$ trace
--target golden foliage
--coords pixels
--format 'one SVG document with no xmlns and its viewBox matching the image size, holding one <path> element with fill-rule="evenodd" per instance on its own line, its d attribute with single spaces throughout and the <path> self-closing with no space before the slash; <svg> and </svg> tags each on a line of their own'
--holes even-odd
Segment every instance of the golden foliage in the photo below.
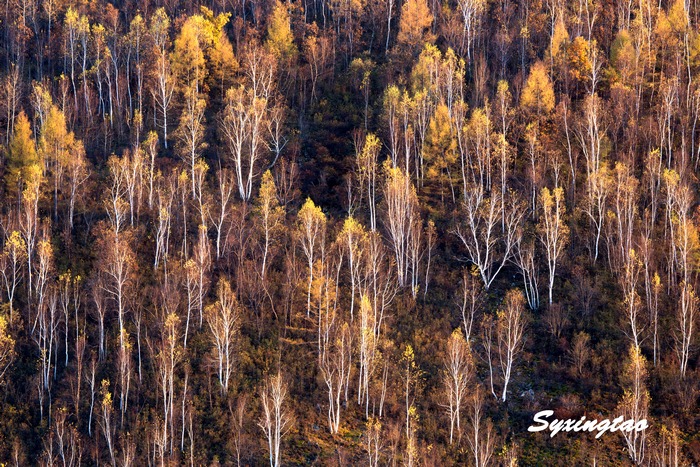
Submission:
<svg viewBox="0 0 700 467">
<path fill-rule="evenodd" d="M 543 113 L 549 113 L 554 109 L 555 103 L 555 98 L 553 85 L 546 68 L 542 61 L 537 61 L 532 66 L 524 88 L 521 95 L 520 104 L 523 109 L 529 112 L 535 113 L 539 116 Z"/>
<path fill-rule="evenodd" d="M 398 45 L 412 51 L 425 42 L 432 42 L 432 35 L 428 31 L 432 25 L 434 17 L 430 11 L 426 0 L 408 0 L 402 5 L 399 27 L 399 31 L 397 39 Z"/>
<path fill-rule="evenodd" d="M 266 45 L 272 54 L 279 60 L 291 60 L 295 58 L 298 52 L 291 29 L 289 13 L 286 5 L 277 0 L 275 4 L 269 20 L 268 31 L 268 36 Z"/>
</svg>

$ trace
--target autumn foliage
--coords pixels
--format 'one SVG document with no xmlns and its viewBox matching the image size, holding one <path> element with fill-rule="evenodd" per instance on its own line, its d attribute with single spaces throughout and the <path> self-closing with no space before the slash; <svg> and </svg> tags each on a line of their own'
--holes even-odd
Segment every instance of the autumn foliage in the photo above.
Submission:
<svg viewBox="0 0 700 467">
<path fill-rule="evenodd" d="M 414 0 L 215 1 L 41 1 L 4 2 L 0 16 L 0 465 L 524 465 L 697 465 L 700 461 L 700 344 L 698 172 L 700 168 L 700 7 L 694 2 Z M 563 431 L 555 437 L 526 431 L 534 413 L 548 409 L 559 419 L 648 419 L 647 431 L 602 435 Z"/>
</svg>

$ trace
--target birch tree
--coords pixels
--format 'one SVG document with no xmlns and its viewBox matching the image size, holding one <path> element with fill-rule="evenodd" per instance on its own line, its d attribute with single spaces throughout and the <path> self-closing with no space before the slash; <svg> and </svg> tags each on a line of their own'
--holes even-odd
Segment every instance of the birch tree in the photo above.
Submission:
<svg viewBox="0 0 700 467">
<path fill-rule="evenodd" d="M 263 175 L 258 197 L 255 203 L 255 213 L 259 221 L 258 228 L 261 239 L 262 261 L 260 277 L 265 280 L 268 262 L 268 258 L 273 256 L 274 249 L 276 246 L 284 218 L 284 210 L 280 204 L 277 195 L 277 191 L 272 173 L 268 170 Z"/>
<path fill-rule="evenodd" d="M 329 408 L 328 409 L 328 419 L 330 430 L 332 434 L 337 434 L 340 426 L 340 421 L 341 409 L 345 401 L 343 397 L 350 373 L 352 360 L 352 331 L 347 323 L 335 323 L 329 348 L 321 355 L 320 366 L 324 381 L 327 387 Z"/>
<path fill-rule="evenodd" d="M 31 302 L 33 295 L 34 260 L 36 245 L 39 233 L 39 203 L 41 196 L 41 188 L 44 180 L 42 168 L 38 165 L 31 165 L 28 170 L 28 177 L 25 188 L 22 193 L 22 200 L 20 216 L 20 228 L 26 247 L 26 254 L 25 258 L 27 263 L 26 274 L 27 272 L 27 286 L 28 298 Z"/>
<path fill-rule="evenodd" d="M 358 325 L 358 363 L 359 367 L 358 376 L 358 405 L 365 404 L 365 413 L 368 414 L 369 408 L 369 397 L 370 381 L 376 368 L 377 344 L 377 337 L 375 333 L 376 321 L 375 314 L 369 299 L 365 294 L 361 297 Z"/>
<path fill-rule="evenodd" d="M 153 85 L 151 92 L 154 104 L 154 109 L 153 116 L 155 124 L 159 116 L 160 120 L 157 124 L 162 129 L 163 135 L 162 141 L 166 150 L 168 147 L 168 115 L 170 110 L 175 89 L 175 78 L 171 69 L 170 59 L 168 50 L 170 45 L 169 34 L 170 20 L 164 8 L 160 8 L 155 11 L 150 20 L 150 34 L 153 40 L 155 47 L 155 65 L 152 69 L 153 79 Z"/>
<path fill-rule="evenodd" d="M 698 309 L 698 299 L 694 288 L 688 283 L 682 282 L 679 287 L 681 292 L 680 301 L 676 306 L 676 325 L 674 331 L 675 349 L 679 363 L 679 372 L 682 379 L 685 379 L 687 372 L 699 317 L 700 313 Z"/>
<path fill-rule="evenodd" d="M 589 216 L 594 228 L 594 236 L 593 261 L 596 262 L 599 255 L 601 235 L 603 231 L 607 214 L 607 207 L 609 191 L 611 183 L 611 179 L 609 171 L 606 165 L 601 165 L 599 169 L 589 173 L 586 187 L 588 195 L 582 209 Z"/>
<path fill-rule="evenodd" d="M 382 451 L 384 447 L 382 436 L 382 423 L 375 417 L 370 417 L 366 423 L 366 430 L 364 436 L 364 447 L 368 457 L 368 467 L 379 467 L 379 462 Z"/>
<path fill-rule="evenodd" d="M 363 143 L 358 149 L 356 158 L 358 178 L 358 183 L 361 190 L 361 197 L 366 199 L 367 204 L 369 211 L 370 225 L 370 229 L 374 231 L 377 227 L 376 199 L 377 191 L 377 186 L 378 164 L 377 160 L 381 147 L 381 143 L 375 134 L 367 134 Z"/>
<path fill-rule="evenodd" d="M 15 344 L 16 342 L 12 335 L 10 330 L 11 320 L 8 320 L 4 315 L 0 315 L 0 381 L 14 360 L 15 356 Z"/>
<path fill-rule="evenodd" d="M 175 370 L 182 358 L 182 350 L 178 344 L 179 336 L 179 318 L 174 312 L 164 316 L 161 326 L 161 336 L 156 355 L 154 355 L 157 379 L 162 398 L 163 410 L 162 438 L 165 447 L 172 453 L 173 440 L 175 435 L 174 426 L 175 380 Z"/>
<path fill-rule="evenodd" d="M 635 347 L 639 347 L 642 339 L 641 335 L 643 328 L 641 321 L 641 299 L 637 291 L 640 273 L 642 265 L 636 252 L 633 250 L 629 253 L 627 264 L 624 265 L 623 274 L 619 277 L 624 299 L 624 313 L 629 331 L 628 336 Z"/>
<path fill-rule="evenodd" d="M 415 188 L 411 182 L 408 175 L 399 167 L 392 167 L 388 160 L 384 167 L 385 173 L 384 195 L 386 207 L 386 212 L 383 220 L 393 247 L 396 265 L 398 283 L 400 287 L 408 285 L 410 266 L 410 251 L 412 236 L 417 233 L 414 228 L 414 224 L 421 219 L 418 209 L 418 200 Z"/>
<path fill-rule="evenodd" d="M 615 271 L 621 271 L 628 260 L 628 255 L 633 249 L 633 235 L 638 216 L 639 182 L 634 176 L 631 167 L 621 162 L 617 162 L 612 175 L 614 190 L 611 194 L 610 205 L 613 216 L 607 216 L 611 219 L 609 223 L 610 236 L 608 249 L 609 253 L 609 265 Z"/>
<path fill-rule="evenodd" d="M 649 396 L 646 386 L 647 372 L 645 359 L 638 346 L 631 345 L 629 350 L 628 359 L 623 376 L 625 382 L 624 393 L 618 407 L 625 420 L 633 420 L 635 426 L 642 420 L 646 420 L 648 416 Z M 645 459 L 646 449 L 646 430 L 639 430 L 635 429 L 627 430 L 621 429 L 628 453 L 633 463 L 640 466 Z"/>
<path fill-rule="evenodd" d="M 308 197 L 297 216 L 298 229 L 300 233 L 300 239 L 302 250 L 307 260 L 308 272 L 307 311 L 307 316 L 310 316 L 311 306 L 311 290 L 314 278 L 314 266 L 317 259 L 321 256 L 322 252 L 325 248 L 326 224 L 327 220 L 325 215 L 317 205 Z"/>
<path fill-rule="evenodd" d="M 523 293 L 516 289 L 508 291 L 501 307 L 498 312 L 495 327 L 498 361 L 503 381 L 503 387 L 501 399 L 505 403 L 507 396 L 507 389 L 511 379 L 513 370 L 517 363 L 518 354 L 522 351 L 524 344 L 524 333 L 526 325 L 526 319 L 524 307 L 524 298 Z"/>
<path fill-rule="evenodd" d="M 460 438 L 462 434 L 461 422 L 463 405 L 467 397 L 468 387 L 473 376 L 474 370 L 470 348 L 460 329 L 456 328 L 447 341 L 447 354 L 444 360 L 443 379 L 443 383 L 448 401 L 445 407 L 450 420 L 450 444 L 453 443 L 455 428 Z"/>
<path fill-rule="evenodd" d="M 217 302 L 207 307 L 205 312 L 215 352 L 215 360 L 217 364 L 217 373 L 223 392 L 228 393 L 229 385 L 236 361 L 236 343 L 240 329 L 241 313 L 241 307 L 226 278 L 220 278 L 217 287 Z"/>
<path fill-rule="evenodd" d="M 233 194 L 235 184 L 234 175 L 229 169 L 221 168 L 217 173 L 217 180 L 216 201 L 215 205 L 218 209 L 211 215 L 216 216 L 212 219 L 216 233 L 216 259 L 219 259 L 223 253 L 223 248 L 222 239 L 227 220 L 230 216 L 230 206 Z"/>
<path fill-rule="evenodd" d="M 477 267 L 485 288 L 488 290 L 498 274 L 514 254 L 524 210 L 513 194 L 506 205 L 494 198 L 488 196 L 482 184 L 476 184 L 470 186 L 465 195 L 465 200 L 462 205 L 462 220 L 457 222 L 454 232 L 467 250 L 467 259 Z"/>
<path fill-rule="evenodd" d="M 523 283 L 526 299 L 531 310 L 537 310 L 540 305 L 539 280 L 539 267 L 536 258 L 536 244 L 537 240 L 533 238 L 524 240 L 523 236 L 518 236 L 515 249 L 514 261 L 520 271 Z"/>
<path fill-rule="evenodd" d="M 551 305 L 553 301 L 553 290 L 556 271 L 557 266 L 562 253 L 569 239 L 569 229 L 565 220 L 566 209 L 563 190 L 560 186 L 552 191 L 545 187 L 541 190 L 540 197 L 540 201 L 542 208 L 542 215 L 538 227 L 539 238 L 545 250 L 546 261 L 548 270 L 548 288 L 549 304 Z"/>
<path fill-rule="evenodd" d="M 185 93 L 185 105 L 179 121 L 179 125 L 175 134 L 178 139 L 177 151 L 181 158 L 189 167 L 192 192 L 192 199 L 196 199 L 195 172 L 197 163 L 200 158 L 202 150 L 206 148 L 208 144 L 204 143 L 205 121 L 204 115 L 206 106 L 206 101 L 198 96 L 195 88 L 188 88 Z"/>
<path fill-rule="evenodd" d="M 494 452 L 496 440 L 496 434 L 492 422 L 485 417 L 485 408 L 484 391 L 478 383 L 468 401 L 469 403 L 467 413 L 468 422 L 467 441 L 474 460 L 474 465 L 478 467 L 485 467 L 489 465 Z"/>
<path fill-rule="evenodd" d="M 486 298 L 486 294 L 478 278 L 478 272 L 474 270 L 469 270 L 465 269 L 463 272 L 460 290 L 460 299 L 458 303 L 461 312 L 464 335 L 464 339 L 469 343 L 471 342 L 474 326 L 476 322 L 477 314 L 484 305 Z"/>
<path fill-rule="evenodd" d="M 102 256 L 100 267 L 105 279 L 103 285 L 105 291 L 115 304 L 119 326 L 119 330 L 125 329 L 125 316 L 127 312 L 127 298 L 133 283 L 135 268 L 135 256 L 126 236 L 116 237 L 112 229 L 105 229 L 100 234 L 100 249 Z M 125 346 L 120 330 L 120 346 Z"/>
<path fill-rule="evenodd" d="M 106 442 L 112 466 L 116 466 L 116 449 L 114 437 L 115 428 L 112 417 L 114 409 L 113 406 L 112 395 L 109 389 L 109 380 L 102 380 L 99 394 L 101 398 L 100 407 L 100 413 L 99 424 Z"/>
<path fill-rule="evenodd" d="M 260 391 L 260 398 L 262 413 L 259 419 L 258 424 L 262 430 L 264 435 L 268 442 L 268 449 L 270 464 L 271 467 L 279 467 L 282 463 L 281 442 L 283 437 L 288 433 L 292 426 L 292 418 L 287 408 L 288 400 L 288 388 L 286 383 L 283 378 L 282 374 L 278 372 L 276 375 L 267 376 Z"/>
<path fill-rule="evenodd" d="M 13 319 L 14 299 L 16 289 L 22 279 L 22 267 L 27 251 L 26 244 L 19 231 L 13 230 L 10 232 L 6 233 L 5 241 L 2 252 L 0 255 L 0 271 L 9 303 L 10 321 Z"/>
<path fill-rule="evenodd" d="M 350 282 L 351 287 L 350 292 L 350 313 L 351 321 L 354 320 L 355 301 L 360 279 L 360 269 L 363 264 L 363 257 L 368 238 L 364 226 L 352 217 L 348 217 L 344 222 L 343 227 L 338 236 L 338 241 L 347 254 Z"/>
<path fill-rule="evenodd" d="M 264 132 L 268 111 L 268 102 L 267 97 L 257 95 L 255 89 L 241 86 L 231 88 L 226 92 L 225 105 L 220 123 L 220 127 L 236 176 L 236 182 L 239 196 L 246 202 L 251 198 L 254 178 L 258 175 L 263 156 L 262 151 L 264 145 Z"/>
<path fill-rule="evenodd" d="M 89 178 L 90 174 L 89 165 L 85 156 L 85 150 L 82 143 L 77 140 L 71 151 L 71 156 L 67 158 L 66 171 L 66 175 L 68 183 L 69 199 L 68 220 L 71 231 L 74 225 L 75 209 L 77 203 L 85 184 Z"/>
<path fill-rule="evenodd" d="M 481 17 L 486 7 L 486 3 L 482 0 L 459 0 L 458 5 L 462 18 L 463 28 L 461 45 L 466 55 L 469 62 L 471 63 L 472 59 L 473 44 L 480 24 Z"/>
</svg>

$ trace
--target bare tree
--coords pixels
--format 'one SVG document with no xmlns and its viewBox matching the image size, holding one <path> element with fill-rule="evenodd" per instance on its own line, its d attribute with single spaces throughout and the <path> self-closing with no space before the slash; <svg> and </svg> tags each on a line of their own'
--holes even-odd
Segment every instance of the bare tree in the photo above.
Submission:
<svg viewBox="0 0 700 467">
<path fill-rule="evenodd" d="M 160 344 L 154 357 L 158 380 L 161 392 L 163 407 L 163 415 L 162 438 L 166 450 L 172 453 L 172 447 L 175 433 L 174 428 L 175 379 L 175 369 L 182 359 L 182 351 L 178 343 L 179 337 L 179 318 L 175 313 L 171 312 L 163 317 L 162 324 Z"/>
<path fill-rule="evenodd" d="M 94 356 L 91 359 L 90 368 L 89 366 L 90 371 L 86 375 L 86 381 L 90 387 L 90 408 L 88 418 L 88 434 L 92 437 L 92 424 L 96 392 L 97 394 L 96 387 L 97 361 Z"/>
<path fill-rule="evenodd" d="M 366 423 L 366 430 L 364 436 L 364 445 L 368 458 L 368 467 L 379 467 L 379 463 L 383 448 L 382 429 L 382 425 L 378 418 L 370 417 Z"/>
<path fill-rule="evenodd" d="M 464 337 L 460 329 L 456 328 L 447 341 L 447 354 L 444 360 L 443 381 L 448 402 L 445 406 L 450 420 L 450 444 L 453 443 L 455 427 L 461 439 L 462 430 L 461 425 L 461 414 L 463 405 L 467 396 L 468 388 L 474 373 L 474 368 L 469 343 Z"/>
<path fill-rule="evenodd" d="M 220 278 L 217 288 L 217 302 L 207 307 L 205 312 L 215 350 L 215 357 L 217 364 L 219 381 L 223 392 L 227 394 L 236 359 L 236 342 L 240 327 L 241 313 L 241 308 L 235 295 L 226 279 Z"/>
<path fill-rule="evenodd" d="M 572 363 L 578 376 L 583 376 L 584 368 L 591 356 L 591 350 L 589 346 L 591 336 L 584 332 L 579 332 L 572 338 L 571 347 L 568 352 Z"/>
<path fill-rule="evenodd" d="M 407 261 L 410 274 L 410 279 L 409 283 L 412 296 L 415 300 L 418 295 L 422 273 L 421 269 L 424 255 L 428 245 L 425 245 L 425 240 L 423 236 L 424 231 L 420 215 L 416 215 L 410 227 L 410 232 L 408 248 L 408 256 Z"/>
<path fill-rule="evenodd" d="M 607 213 L 607 200 L 611 179 L 609 171 L 604 164 L 597 170 L 589 173 L 587 181 L 587 192 L 588 196 L 582 207 L 584 211 L 590 218 L 595 230 L 595 235 L 593 260 L 596 261 L 599 255 L 601 234 L 602 234 Z"/>
<path fill-rule="evenodd" d="M 269 138 L 268 146 L 271 152 L 274 154 L 274 158 L 268 167 L 273 167 L 278 161 L 283 150 L 289 141 L 289 137 L 285 133 L 285 120 L 288 115 L 288 111 L 286 107 L 280 104 L 270 107 L 269 116 L 266 121 Z"/>
<path fill-rule="evenodd" d="M 494 317 L 488 314 L 484 314 L 480 323 L 481 333 L 481 341 L 485 354 L 484 359 L 488 366 L 489 376 L 489 386 L 491 394 L 497 399 L 498 397 L 495 391 L 495 376 L 494 361 L 496 352 L 494 338 L 495 323 L 493 318 Z"/>
<path fill-rule="evenodd" d="M 524 298 L 523 293 L 516 289 L 508 291 L 501 307 L 497 314 L 497 318 L 495 330 L 496 334 L 498 360 L 503 380 L 503 389 L 501 399 L 505 403 L 507 395 L 507 388 L 512 376 L 512 371 L 516 363 L 516 358 L 521 351 L 524 344 L 524 334 L 526 323 L 526 319 L 524 307 Z"/>
<path fill-rule="evenodd" d="M 270 463 L 270 467 L 278 467 L 282 464 L 281 443 L 282 439 L 292 427 L 293 421 L 291 415 L 286 408 L 287 402 L 287 385 L 284 380 L 282 374 L 278 372 L 277 375 L 267 376 L 260 391 L 260 397 L 262 413 L 258 423 L 264 434 L 268 442 L 268 447 Z"/>
<path fill-rule="evenodd" d="M 486 191 L 480 183 L 469 187 L 462 205 L 463 222 L 457 222 L 454 232 L 464 245 L 467 250 L 467 259 L 477 267 L 487 290 L 505 265 L 511 258 L 514 253 L 521 221 L 524 211 L 515 196 L 511 196 L 509 202 L 505 205 L 498 200 L 487 196 Z M 506 230 L 500 230 L 503 225 Z"/>
<path fill-rule="evenodd" d="M 406 423 L 406 437 L 405 450 L 403 456 L 403 463 L 408 467 L 413 467 L 419 463 L 418 440 L 417 434 L 418 430 L 419 415 L 418 414 L 417 408 L 413 403 L 407 408 Z"/>
<path fill-rule="evenodd" d="M 490 461 L 493 455 L 496 441 L 496 434 L 491 421 L 485 419 L 485 403 L 483 390 L 478 383 L 469 399 L 469 405 L 467 413 L 468 423 L 468 430 L 467 439 L 476 467 L 485 467 L 490 464 Z"/>
<path fill-rule="evenodd" d="M 119 325 L 120 343 L 121 348 L 125 345 L 121 331 L 125 326 L 125 316 L 127 312 L 127 298 L 130 293 L 136 267 L 135 257 L 130 245 L 129 235 L 117 236 L 114 230 L 105 227 L 98 235 L 101 256 L 100 267 L 105 279 L 102 284 L 105 291 L 115 303 Z"/>
<path fill-rule="evenodd" d="M 669 287 L 677 281 L 680 294 L 680 302 L 676 308 L 676 324 L 674 335 L 676 351 L 679 361 L 679 371 L 682 379 L 685 379 L 698 319 L 698 300 L 696 295 L 692 273 L 698 263 L 696 257 L 700 243 L 697 226 L 691 215 L 691 208 L 694 203 L 694 193 L 685 179 L 678 173 L 672 170 L 666 170 L 663 175 L 666 187 L 667 197 L 667 220 L 669 243 L 669 257 L 668 261 Z"/>
<path fill-rule="evenodd" d="M 199 325 L 201 328 L 203 321 L 203 314 L 205 297 L 208 292 L 210 284 L 210 279 L 209 275 L 212 263 L 211 258 L 211 247 L 206 226 L 200 224 L 198 231 L 197 243 L 193 246 L 193 259 L 194 268 L 193 272 L 194 278 L 196 304 L 199 314 Z"/>
<path fill-rule="evenodd" d="M 477 318 L 477 314 L 484 304 L 486 297 L 483 287 L 477 278 L 479 271 L 465 269 L 462 274 L 461 291 L 459 305 L 461 313 L 465 340 L 469 343 L 471 340 L 474 326 Z"/>
<path fill-rule="evenodd" d="M 515 263 L 520 271 L 523 283 L 526 299 L 531 310 L 537 310 L 540 305 L 540 298 L 538 282 L 539 278 L 538 264 L 536 260 L 536 239 L 525 240 L 520 234 L 516 243 L 515 252 Z"/>
<path fill-rule="evenodd" d="M 414 462 L 417 455 L 417 438 L 416 434 L 417 430 L 418 416 L 417 408 L 415 404 L 415 400 L 418 394 L 423 373 L 416 362 L 414 350 L 412 344 L 406 344 L 405 348 L 401 356 L 401 370 L 404 389 L 404 407 L 406 415 L 405 418 L 406 452 L 405 462 L 410 463 Z"/>
<path fill-rule="evenodd" d="M 210 216 L 209 213 L 211 200 L 212 198 L 207 185 L 207 174 L 209 170 L 209 166 L 203 158 L 201 158 L 196 161 L 194 166 L 193 177 L 195 185 L 195 193 L 196 207 L 199 214 L 199 219 L 200 225 L 206 226 Z"/>
<path fill-rule="evenodd" d="M 662 286 L 660 277 L 658 273 L 654 273 L 651 282 L 652 293 L 649 302 L 650 321 L 653 329 L 653 363 L 655 367 L 660 359 L 659 328 L 659 299 Z"/>
<path fill-rule="evenodd" d="M 397 272 L 397 279 L 400 287 L 408 285 L 409 273 L 411 269 L 410 254 L 413 237 L 417 232 L 414 227 L 416 222 L 420 222 L 420 214 L 418 210 L 418 201 L 416 191 L 408 175 L 400 167 L 392 167 L 388 160 L 384 167 L 385 175 L 384 197 L 386 205 L 386 213 L 384 219 L 384 224 L 389 234 L 389 238 L 393 247 Z"/>
<path fill-rule="evenodd" d="M 40 375 L 40 410 L 42 420 L 44 413 L 43 402 L 45 396 L 51 397 L 51 389 L 53 381 L 52 374 L 55 364 L 52 360 L 56 359 L 57 351 L 59 318 L 58 305 L 58 298 L 55 284 L 49 279 L 53 274 L 53 251 L 48 240 L 40 240 L 37 250 L 38 256 L 38 266 L 35 296 L 37 297 L 36 306 L 36 315 L 31 332 L 31 336 L 39 351 Z M 49 404 L 49 418 L 51 418 L 50 412 L 52 404 Z"/>
<path fill-rule="evenodd" d="M 101 399 L 100 408 L 101 409 L 100 414 L 99 424 L 106 442 L 108 449 L 112 466 L 116 466 L 116 449 L 114 435 L 115 428 L 112 418 L 113 410 L 112 395 L 109 389 L 109 380 L 102 380 L 100 392 Z"/>
<path fill-rule="evenodd" d="M 70 56 L 69 60 L 71 85 L 72 85 L 74 101 L 74 108 L 77 113 L 78 110 L 78 96 L 76 88 L 76 62 L 78 62 L 78 46 L 86 39 L 89 32 L 89 25 L 87 16 L 80 16 L 73 8 L 69 8 L 65 15 L 64 28 L 66 54 Z M 83 46 L 83 53 L 86 54 L 88 53 L 87 47 Z"/>
<path fill-rule="evenodd" d="M 328 390 L 328 400 L 329 404 L 328 415 L 329 426 L 332 434 L 338 434 L 340 423 L 341 408 L 344 402 L 343 396 L 351 368 L 352 358 L 352 331 L 347 323 L 338 324 L 334 322 L 331 340 L 328 349 L 322 353 L 320 361 L 320 366 L 322 374 Z"/>
<path fill-rule="evenodd" d="M 580 124 L 576 127 L 574 132 L 579 142 L 586 161 L 586 172 L 588 179 L 588 190 L 590 195 L 591 189 L 592 175 L 599 172 L 603 167 L 601 159 L 605 137 L 606 127 L 603 118 L 604 110 L 603 103 L 597 93 L 593 93 L 585 98 L 583 103 L 582 116 L 579 120 Z"/>
<path fill-rule="evenodd" d="M 68 467 L 72 467 L 80 465 L 82 454 L 82 447 L 80 441 L 80 436 L 76 428 L 66 423 L 67 415 L 67 411 L 63 406 L 57 410 L 53 420 L 52 433 L 62 465 Z"/>
<path fill-rule="evenodd" d="M 100 361 L 103 361 L 105 357 L 105 321 L 107 309 L 105 293 L 106 287 L 102 273 L 98 271 L 94 280 L 91 286 L 91 297 L 94 305 L 91 309 L 97 321 L 99 341 L 98 348 L 98 357 Z"/>
<path fill-rule="evenodd" d="M 118 348 L 117 362 L 119 378 L 118 382 L 120 394 L 119 401 L 119 405 L 121 416 L 121 424 L 123 427 L 125 414 L 127 414 L 129 393 L 131 384 L 132 368 L 133 361 L 132 352 L 132 343 L 126 330 L 122 327 L 120 334 L 120 341 L 125 344 Z"/>
<path fill-rule="evenodd" d="M 614 169 L 612 185 L 614 189 L 611 195 L 610 203 L 614 216 L 610 216 L 610 221 L 608 226 L 610 239 L 608 241 L 609 259 L 610 268 L 617 272 L 621 271 L 624 266 L 628 261 L 627 257 L 633 249 L 633 236 L 637 218 L 637 203 L 639 196 L 638 190 L 639 182 L 634 176 L 630 167 L 623 163 L 617 162 Z"/>
<path fill-rule="evenodd" d="M 68 344 L 70 332 L 69 326 L 71 325 L 71 314 L 74 318 L 76 344 L 79 336 L 79 320 L 78 313 L 80 306 L 81 295 L 80 286 L 82 279 L 79 275 L 74 276 L 70 270 L 66 272 L 59 275 L 58 282 L 60 306 L 63 313 L 64 337 L 64 342 L 65 366 L 68 366 L 69 360 L 69 348 Z"/>
<path fill-rule="evenodd" d="M 212 219 L 216 233 L 216 258 L 219 259 L 223 253 L 222 236 L 227 221 L 230 215 L 230 205 L 234 187 L 234 176 L 232 172 L 225 167 L 217 171 L 217 195 L 215 204 L 217 207 L 216 216 Z"/>
<path fill-rule="evenodd" d="M 466 54 L 468 62 L 472 62 L 472 57 L 473 44 L 475 41 L 475 37 L 478 32 L 480 24 L 481 16 L 485 10 L 486 4 L 483 0 L 459 0 L 458 5 L 461 13 L 463 25 L 462 40 L 461 46 L 463 54 Z"/>
<path fill-rule="evenodd" d="M 231 408 L 229 409 L 233 414 L 234 443 L 235 447 L 237 464 L 239 467 L 242 465 L 242 461 L 241 457 L 245 440 L 245 424 L 248 416 L 247 409 L 247 394 L 242 394 L 238 399 L 235 406 L 235 409 Z"/>
<path fill-rule="evenodd" d="M 636 347 L 640 346 L 642 340 L 641 335 L 644 329 L 641 322 L 641 299 L 637 292 L 637 288 L 642 264 L 634 249 L 627 255 L 627 261 L 619 278 L 624 298 L 624 313 L 630 333 L 628 336 L 632 340 L 632 344 Z"/>
<path fill-rule="evenodd" d="M 90 175 L 88 163 L 85 157 L 85 151 L 82 142 L 76 142 L 71 155 L 67 160 L 66 175 L 68 180 L 69 200 L 69 211 L 68 216 L 70 229 L 73 229 L 76 202 L 79 200 L 81 190 L 88 179 Z"/>
<path fill-rule="evenodd" d="M 681 434 L 679 428 L 673 421 L 671 426 L 662 425 L 659 431 L 658 437 L 649 446 L 653 451 L 653 461 L 656 465 L 671 466 L 684 465 L 684 458 L 681 446 Z"/>
<path fill-rule="evenodd" d="M 206 101 L 199 96 L 195 88 L 189 87 L 185 93 L 185 106 L 180 118 L 179 125 L 175 133 L 178 139 L 177 149 L 181 159 L 189 166 L 192 188 L 192 199 L 196 199 L 195 180 L 195 166 L 201 155 L 202 150 L 207 147 L 204 142 L 205 120 L 204 116 L 206 105 Z"/>
<path fill-rule="evenodd" d="M 157 195 L 156 216 L 157 222 L 155 226 L 155 250 L 153 266 L 156 270 L 161 262 L 165 265 L 167 263 L 170 243 L 171 224 L 174 198 L 175 192 L 163 182 L 157 190 Z"/>
<path fill-rule="evenodd" d="M 14 130 L 15 118 L 21 97 L 22 80 L 20 78 L 20 68 L 13 62 L 10 67 L 9 71 L 0 84 L 0 93 L 3 111 L 6 122 L 6 139 L 5 144 L 9 145 Z"/>
<path fill-rule="evenodd" d="M 263 140 L 265 124 L 268 115 L 268 98 L 257 95 L 255 88 L 247 88 L 242 84 L 240 87 L 233 87 L 227 91 L 225 100 L 226 104 L 221 121 L 220 127 L 235 170 L 239 196 L 246 202 L 252 197 L 253 180 L 258 174 L 263 155 L 261 151 L 265 145 Z"/>
<path fill-rule="evenodd" d="M 170 58 L 168 53 L 169 43 L 169 35 L 170 21 L 164 8 L 160 8 L 152 15 L 150 23 L 150 33 L 156 47 L 156 51 L 155 66 L 152 68 L 153 72 L 153 88 L 151 89 L 154 105 L 153 117 L 155 122 L 158 115 L 160 118 L 160 127 L 163 132 L 163 144 L 166 149 L 168 148 L 168 117 L 175 89 L 175 80 L 171 67 Z"/>
<path fill-rule="evenodd" d="M 539 238 L 545 250 L 548 272 L 548 284 L 549 304 L 551 305 L 553 301 L 553 290 L 557 264 L 563 251 L 565 246 L 568 242 L 569 230 L 564 218 L 566 211 L 563 188 L 559 187 L 550 192 L 548 188 L 544 187 L 541 192 L 540 200 L 542 207 L 542 214 L 540 222 L 538 226 Z"/>
<path fill-rule="evenodd" d="M 437 230 L 435 224 L 433 220 L 429 220 L 426 229 L 426 248 L 427 257 L 425 270 L 424 299 L 427 295 L 428 287 L 430 281 L 431 265 L 436 244 L 437 240 Z"/>
<path fill-rule="evenodd" d="M 87 336 L 83 333 L 76 337 L 75 353 L 76 361 L 75 368 L 75 372 L 70 381 L 72 398 L 73 400 L 75 418 L 80 418 L 80 407 L 83 378 L 83 374 L 86 370 L 84 363 L 85 355 L 85 350 L 87 346 Z"/>
<path fill-rule="evenodd" d="M 699 313 L 698 308 L 698 300 L 694 288 L 689 284 L 682 282 L 679 286 L 681 294 L 680 301 L 676 309 L 676 326 L 674 334 L 675 344 L 675 349 L 679 362 L 679 370 L 681 378 L 685 379 L 692 349 L 692 345 L 696 331 Z"/>
<path fill-rule="evenodd" d="M 393 273 L 394 268 L 389 254 L 380 235 L 376 232 L 370 232 L 361 270 L 360 293 L 367 296 L 370 304 L 373 315 L 372 327 L 375 336 L 378 340 L 382 332 L 386 312 L 397 293 L 398 287 L 396 277 Z"/>
</svg>

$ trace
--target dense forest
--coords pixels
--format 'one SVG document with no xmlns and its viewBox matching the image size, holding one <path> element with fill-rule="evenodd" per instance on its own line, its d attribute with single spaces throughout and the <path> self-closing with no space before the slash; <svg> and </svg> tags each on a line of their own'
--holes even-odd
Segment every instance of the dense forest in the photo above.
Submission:
<svg viewBox="0 0 700 467">
<path fill-rule="evenodd" d="M 8 0 L 0 8 L 0 457 L 1 465 L 370 465 L 526 465 L 697 465 L 700 461 L 700 279 L 700 216 L 697 175 L 700 162 L 700 4 L 686 0 L 310 0 L 282 2 L 278 0 Z M 572 430 L 528 432 L 536 413 L 549 410 L 551 420 L 648 420 L 646 430 Z"/>
</svg>

